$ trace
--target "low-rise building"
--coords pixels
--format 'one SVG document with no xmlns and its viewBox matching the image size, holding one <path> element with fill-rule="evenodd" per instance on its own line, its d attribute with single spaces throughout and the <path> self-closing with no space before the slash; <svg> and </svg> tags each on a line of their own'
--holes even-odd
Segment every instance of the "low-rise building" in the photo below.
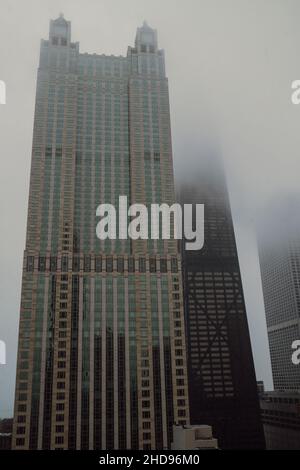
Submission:
<svg viewBox="0 0 300 470">
<path fill-rule="evenodd" d="M 175 425 L 173 428 L 173 442 L 171 446 L 171 450 L 205 450 L 218 449 L 218 441 L 213 436 L 212 431 L 212 427 L 207 425 L 193 425 L 179 426 Z"/>
<path fill-rule="evenodd" d="M 300 446 L 300 391 L 290 392 L 273 391 L 261 394 L 260 399 L 261 412 L 265 435 L 266 443 L 266 448 L 269 450 L 299 450 Z"/>
</svg>

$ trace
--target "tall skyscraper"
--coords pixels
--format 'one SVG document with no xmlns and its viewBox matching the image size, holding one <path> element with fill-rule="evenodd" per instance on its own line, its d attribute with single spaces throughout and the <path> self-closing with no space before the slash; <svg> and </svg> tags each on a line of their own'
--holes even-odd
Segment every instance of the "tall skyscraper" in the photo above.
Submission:
<svg viewBox="0 0 300 470">
<path fill-rule="evenodd" d="M 217 437 L 220 449 L 264 448 L 264 438 L 260 417 L 258 395 L 240 271 L 230 206 L 222 163 L 213 153 L 207 158 L 199 159 L 199 174 L 188 184 L 182 186 L 179 199 L 181 203 L 204 203 L 205 236 L 203 249 L 199 251 L 183 251 L 184 294 L 185 298 L 186 322 L 188 353 L 188 364 L 190 415 L 191 424 L 204 423 L 212 426 L 214 434 Z"/>
<path fill-rule="evenodd" d="M 258 225 L 258 246 L 267 325 L 273 380 L 275 390 L 300 390 L 300 367 L 292 362 L 293 351 L 292 346 L 293 342 L 300 339 L 300 225 L 298 216 L 300 205 L 299 196 L 293 194 L 271 205 L 265 211 Z"/>
<path fill-rule="evenodd" d="M 126 195 L 129 203 L 174 203 L 174 187 L 168 90 L 163 51 L 158 49 L 156 32 L 145 23 L 137 31 L 134 47 L 129 47 L 126 57 L 79 53 L 79 43 L 71 41 L 71 24 L 61 15 L 58 19 L 51 21 L 49 39 L 41 42 L 36 98 L 26 245 L 24 255 L 13 439 L 13 449 L 160 449 L 170 447 L 173 424 L 188 425 L 189 419 L 181 267 L 176 240 L 162 240 L 98 239 L 96 235 L 96 207 L 102 203 L 118 204 L 119 195 Z"/>
</svg>

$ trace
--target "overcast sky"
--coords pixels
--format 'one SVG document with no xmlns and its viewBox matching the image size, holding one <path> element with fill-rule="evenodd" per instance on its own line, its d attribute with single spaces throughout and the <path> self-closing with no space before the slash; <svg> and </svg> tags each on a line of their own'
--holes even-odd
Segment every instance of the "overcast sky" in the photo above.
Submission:
<svg viewBox="0 0 300 470">
<path fill-rule="evenodd" d="M 268 389 L 272 386 L 266 329 L 255 238 L 254 221 L 256 213 L 262 209 L 268 201 L 281 198 L 286 191 L 299 189 L 300 107 L 291 104 L 291 81 L 300 78 L 299 46 L 300 42 L 300 2 L 296 0 L 102 0 L 1 0 L 0 17 L 0 78 L 7 84 L 7 105 L 0 105 L 0 208 L 1 212 L 0 249 L 0 339 L 6 340 L 8 351 L 7 366 L 0 366 L 0 416 L 12 415 L 21 279 L 22 256 L 25 243 L 25 232 L 29 179 L 36 78 L 39 54 L 40 39 L 48 37 L 49 20 L 58 16 L 61 11 L 72 24 L 72 40 L 80 42 L 80 52 L 126 55 L 127 45 L 133 45 L 136 29 L 146 19 L 150 25 L 158 30 L 159 46 L 165 49 L 167 72 L 169 79 L 175 169 L 177 178 L 197 165 L 205 141 L 209 140 L 217 145 L 225 161 L 233 211 L 253 349 L 258 380 L 264 379 Z"/>
</svg>

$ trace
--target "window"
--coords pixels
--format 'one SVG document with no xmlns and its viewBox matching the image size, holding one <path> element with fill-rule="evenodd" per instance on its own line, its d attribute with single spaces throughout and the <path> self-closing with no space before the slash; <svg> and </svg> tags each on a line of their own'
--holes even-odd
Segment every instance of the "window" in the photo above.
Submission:
<svg viewBox="0 0 300 470">
<path fill-rule="evenodd" d="M 91 270 L 91 257 L 87 255 L 85 256 L 84 257 L 84 271 L 86 272 L 90 272 Z"/>
<path fill-rule="evenodd" d="M 67 256 L 63 256 L 61 260 L 61 269 L 63 272 L 67 272 L 68 270 L 68 258 Z"/>
<path fill-rule="evenodd" d="M 185 400 L 184 399 L 180 399 L 178 400 L 177 401 L 177 405 L 180 406 L 185 406 Z"/>
<path fill-rule="evenodd" d="M 25 444 L 25 438 L 17 438 L 16 441 L 16 445 L 19 446 L 24 446 Z"/>
<path fill-rule="evenodd" d="M 19 405 L 18 406 L 18 412 L 26 412 L 27 407 L 26 406 L 25 404 L 21 404 Z"/>
<path fill-rule="evenodd" d="M 139 272 L 143 272 L 142 273 L 146 272 L 146 262 L 145 258 L 139 258 Z"/>
<path fill-rule="evenodd" d="M 101 256 L 97 256 L 95 260 L 95 271 L 97 272 L 101 272 L 102 270 L 102 258 Z"/>
<path fill-rule="evenodd" d="M 52 271 L 56 271 L 57 269 L 57 257 L 52 257 L 54 256 L 50 257 L 50 270 Z"/>
<path fill-rule="evenodd" d="M 25 434 L 25 427 L 23 426 L 18 426 L 17 429 L 17 434 Z"/>
<path fill-rule="evenodd" d="M 156 259 L 154 258 L 150 258 L 150 271 L 151 273 L 155 273 L 156 271 Z"/>
<path fill-rule="evenodd" d="M 113 270 L 113 258 L 111 257 L 107 257 L 106 260 L 106 271 L 108 272 L 112 272 Z"/>
<path fill-rule="evenodd" d="M 178 272 L 178 262 L 177 258 L 172 258 L 171 261 L 171 272 L 173 273 Z"/>
<path fill-rule="evenodd" d="M 42 256 L 40 256 L 39 259 L 39 263 L 38 268 L 40 272 L 45 272 L 46 270 L 46 257 Z"/>
<path fill-rule="evenodd" d="M 167 271 L 167 260 L 165 259 L 161 259 L 160 262 L 160 270 L 162 273 L 166 273 Z"/>
<path fill-rule="evenodd" d="M 124 259 L 122 258 L 118 258 L 117 261 L 117 270 L 119 273 L 123 273 L 124 271 Z"/>
<path fill-rule="evenodd" d="M 131 258 L 128 258 L 128 272 L 135 272 L 135 259 L 133 257 L 129 257 Z"/>
<path fill-rule="evenodd" d="M 27 399 L 27 394 L 25 393 L 20 393 L 18 397 L 18 400 L 21 401 L 26 401 Z"/>
<path fill-rule="evenodd" d="M 33 272 L 34 268 L 34 257 L 32 256 L 28 256 L 27 259 L 27 267 L 26 265 L 27 272 Z"/>
<path fill-rule="evenodd" d="M 80 269 L 80 258 L 78 256 L 74 256 L 73 259 L 73 264 L 72 268 L 74 272 L 78 272 Z"/>
</svg>

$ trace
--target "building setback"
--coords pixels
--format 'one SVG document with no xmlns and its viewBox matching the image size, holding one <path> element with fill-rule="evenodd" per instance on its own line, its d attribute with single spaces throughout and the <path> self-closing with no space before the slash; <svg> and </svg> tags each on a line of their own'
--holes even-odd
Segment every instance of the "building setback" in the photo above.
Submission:
<svg viewBox="0 0 300 470">
<path fill-rule="evenodd" d="M 24 256 L 13 438 L 13 449 L 161 449 L 170 447 L 173 424 L 184 425 L 189 424 L 185 339 L 180 255 L 175 240 L 99 240 L 96 235 L 96 207 L 102 203 L 118 204 L 119 195 L 127 195 L 129 203 L 171 203 L 175 201 L 168 90 L 163 51 L 158 49 L 156 32 L 145 23 L 137 30 L 135 47 L 128 47 L 127 57 L 79 53 L 79 43 L 71 42 L 71 24 L 61 16 L 51 22 L 49 40 L 42 40 L 37 81 L 26 246 Z"/>
<path fill-rule="evenodd" d="M 221 161 L 213 154 L 208 158 L 199 159 L 199 174 L 195 175 L 193 181 L 182 185 L 179 197 L 181 204 L 192 203 L 204 204 L 205 241 L 203 249 L 199 251 L 183 251 L 183 265 L 186 329 L 187 333 L 190 416 L 191 424 L 195 425 L 200 423 L 211 425 L 220 449 L 251 449 L 264 448 L 264 437 L 260 416 L 258 395 L 240 271 L 231 212 L 225 177 Z"/>
</svg>

